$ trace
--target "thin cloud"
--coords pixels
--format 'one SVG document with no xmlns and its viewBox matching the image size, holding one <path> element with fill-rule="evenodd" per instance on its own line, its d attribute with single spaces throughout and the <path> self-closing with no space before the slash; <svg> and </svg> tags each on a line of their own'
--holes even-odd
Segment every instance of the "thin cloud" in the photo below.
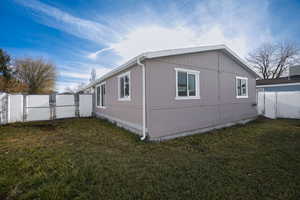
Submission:
<svg viewBox="0 0 300 200">
<path fill-rule="evenodd" d="M 263 42 L 273 40 L 268 24 L 268 1 L 261 2 L 260 0 L 247 1 L 221 0 L 186 1 L 183 7 L 180 1 L 174 2 L 170 5 L 165 5 L 167 13 L 158 13 L 150 7 L 144 9 L 140 9 L 133 13 L 128 13 L 124 16 L 100 16 L 106 19 L 110 19 L 108 23 L 103 24 L 98 21 L 83 19 L 72 15 L 62 10 L 36 0 L 31 0 L 25 1 L 19 0 L 15 0 L 20 4 L 31 9 L 37 13 L 37 20 L 47 25 L 88 40 L 107 48 L 102 48 L 94 52 L 85 52 L 81 59 L 85 60 L 87 58 L 92 62 L 98 62 L 97 58 L 105 57 L 104 52 L 108 52 L 121 57 L 121 60 L 112 60 L 111 64 L 120 64 L 142 52 L 157 50 L 187 47 L 218 44 L 226 44 L 242 57 L 246 56 L 248 52 L 255 48 Z M 77 71 L 68 71 L 68 69 L 62 71 L 62 76 L 67 77 L 88 80 L 92 66 L 87 63 L 76 66 Z M 97 66 L 97 77 L 108 72 L 110 69 Z M 188 6 L 188 10 L 183 8 Z"/>
<path fill-rule="evenodd" d="M 109 47 L 108 48 L 104 48 L 97 51 L 89 54 L 87 57 L 93 60 L 95 60 L 99 54 L 100 54 L 106 51 L 112 50 L 114 48 Z"/>
<path fill-rule="evenodd" d="M 87 39 L 99 43 L 103 43 L 108 40 L 112 40 L 115 37 L 117 37 L 118 33 L 106 26 L 99 23 L 93 21 L 80 18 L 72 15 L 59 9 L 41 2 L 36 0 L 29 0 L 25 1 L 21 0 L 15 0 L 16 2 L 37 12 L 39 16 L 38 20 L 47 25 L 64 31 L 81 38 Z"/>
<path fill-rule="evenodd" d="M 89 78 L 89 74 L 87 73 L 80 73 L 72 72 L 64 71 L 60 71 L 60 75 L 64 77 L 74 78 L 79 79 L 87 79 Z"/>
<path fill-rule="evenodd" d="M 91 75 L 91 71 L 93 67 L 96 71 L 96 77 L 98 77 L 102 76 L 112 70 L 109 68 L 107 68 L 96 66 L 91 65 L 87 64 L 83 64 L 85 65 L 81 65 L 75 72 L 73 67 L 73 70 L 68 71 L 64 70 L 61 70 L 59 74 L 60 76 L 65 77 L 76 79 L 81 79 L 84 81 L 88 81 Z M 70 67 L 71 69 L 72 69 L 72 67 Z M 89 66 L 91 67 L 88 67 Z M 90 70 L 87 70 L 88 69 Z"/>
<path fill-rule="evenodd" d="M 107 41 L 106 46 L 122 58 L 117 64 L 120 64 L 142 52 L 148 51 L 177 48 L 206 45 L 222 44 L 226 44 L 242 57 L 244 57 L 253 49 L 263 42 L 273 40 L 270 30 L 267 23 L 268 2 L 263 2 L 256 0 L 247 3 L 242 3 L 237 1 L 227 0 L 204 0 L 196 3 L 189 1 L 189 3 L 195 3 L 194 7 L 189 9 L 188 14 L 182 8 L 179 4 L 173 4 L 171 15 L 163 15 L 153 12 L 148 12 L 154 20 L 150 22 L 133 25 L 135 19 L 129 18 L 123 23 L 132 28 L 122 35 L 121 39 L 114 41 Z M 100 53 L 95 52 L 89 55 L 92 55 L 95 60 Z M 134 18 L 138 18 L 135 13 Z M 166 24 L 160 22 L 167 22 Z"/>
</svg>

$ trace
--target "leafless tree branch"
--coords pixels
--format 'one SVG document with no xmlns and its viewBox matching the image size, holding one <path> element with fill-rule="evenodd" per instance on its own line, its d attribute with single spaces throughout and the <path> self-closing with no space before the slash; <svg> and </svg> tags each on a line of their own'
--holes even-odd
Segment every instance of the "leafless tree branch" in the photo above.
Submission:
<svg viewBox="0 0 300 200">
<path fill-rule="evenodd" d="M 294 65 L 300 61 L 299 58 L 300 49 L 295 43 L 287 42 L 283 42 L 276 44 L 266 43 L 262 45 L 257 49 L 250 53 L 247 58 L 247 61 L 259 72 L 263 79 L 276 79 L 282 76 L 282 75 L 288 68 L 290 66 Z"/>
</svg>

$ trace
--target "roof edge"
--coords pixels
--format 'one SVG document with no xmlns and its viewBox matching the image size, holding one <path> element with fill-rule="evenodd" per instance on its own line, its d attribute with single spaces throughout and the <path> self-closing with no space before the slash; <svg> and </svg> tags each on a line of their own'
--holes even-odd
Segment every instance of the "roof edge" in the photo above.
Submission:
<svg viewBox="0 0 300 200">
<path fill-rule="evenodd" d="M 219 50 L 223 50 L 229 54 L 244 67 L 247 71 L 251 73 L 257 78 L 259 77 L 257 73 L 251 69 L 249 65 L 241 58 L 234 52 L 224 44 L 220 44 L 222 45 L 216 45 L 204 46 L 185 48 L 174 49 L 155 51 L 151 51 L 143 53 L 135 57 L 104 75 L 93 82 L 88 84 L 87 86 L 77 92 L 79 92 L 85 90 L 89 88 L 118 73 L 131 67 L 135 64 L 137 63 L 137 59 L 141 59 L 140 60 L 156 58 L 170 56 L 187 54 L 192 53 L 197 53 L 201 52 Z"/>
</svg>

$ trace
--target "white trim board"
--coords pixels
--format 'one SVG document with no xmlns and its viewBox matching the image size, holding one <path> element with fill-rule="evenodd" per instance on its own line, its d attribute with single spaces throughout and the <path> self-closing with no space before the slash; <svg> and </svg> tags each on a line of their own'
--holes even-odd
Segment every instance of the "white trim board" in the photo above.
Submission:
<svg viewBox="0 0 300 200">
<path fill-rule="evenodd" d="M 98 108 L 104 109 L 106 108 L 105 106 L 101 106 L 102 102 L 102 90 L 101 86 L 104 85 L 105 85 L 105 94 L 106 92 L 106 88 L 107 90 L 106 85 L 106 81 L 104 81 L 100 83 L 95 86 L 95 107 Z M 99 101 L 99 107 L 97 104 L 97 90 L 98 86 L 100 88 L 99 93 L 100 91 L 99 98 L 100 98 Z M 89 93 L 88 95 L 90 95 Z"/>
<path fill-rule="evenodd" d="M 119 75 L 118 76 L 118 101 L 131 101 L 131 72 L 129 71 L 126 72 Z M 124 90 L 124 97 L 121 98 L 120 94 L 121 90 L 120 85 L 120 80 L 122 77 L 126 77 L 126 76 L 128 77 L 129 91 L 129 95 L 127 96 L 125 96 L 125 80 L 124 82 L 124 86 L 123 84 L 124 88 L 123 88 Z"/>
<path fill-rule="evenodd" d="M 287 86 L 291 86 L 300 85 L 300 81 L 299 83 L 291 83 L 281 84 L 277 84 L 263 85 L 258 85 L 255 87 L 259 88 L 272 87 L 278 87 Z"/>
<path fill-rule="evenodd" d="M 248 81 L 248 77 L 246 77 L 236 76 L 235 81 L 236 79 L 235 83 L 236 87 L 236 97 L 237 99 L 244 98 L 248 98 L 249 94 L 248 95 L 249 90 L 248 92 L 249 88 Z M 239 81 L 237 81 L 238 79 L 242 80 L 246 80 L 246 95 L 244 96 L 240 95 L 239 97 L 238 93 L 238 87 L 237 83 Z"/>
<path fill-rule="evenodd" d="M 176 78 L 176 86 L 175 84 L 176 89 L 175 100 L 187 100 L 196 99 L 200 99 L 200 71 L 193 70 L 184 68 L 175 68 Z M 188 81 L 188 76 L 187 79 L 187 96 L 178 96 L 178 72 L 183 72 L 187 73 L 187 77 L 190 73 L 191 74 L 195 75 L 195 96 L 189 96 Z"/>
</svg>

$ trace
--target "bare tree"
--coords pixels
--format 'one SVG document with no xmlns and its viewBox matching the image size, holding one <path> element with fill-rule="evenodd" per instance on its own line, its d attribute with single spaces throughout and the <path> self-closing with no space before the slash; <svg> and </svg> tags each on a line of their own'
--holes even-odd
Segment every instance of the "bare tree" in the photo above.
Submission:
<svg viewBox="0 0 300 200">
<path fill-rule="evenodd" d="M 40 59 L 34 60 L 30 58 L 25 58 L 27 59 L 22 59 L 16 60 L 15 64 L 16 70 L 16 78 L 20 81 L 28 86 L 28 93 L 31 94 L 37 94 L 50 93 L 54 91 L 57 74 L 55 65 L 42 59 Z"/>
<path fill-rule="evenodd" d="M 72 94 L 75 93 L 73 89 L 72 88 L 68 86 L 69 87 L 65 87 L 63 93 L 68 93 Z"/>
<path fill-rule="evenodd" d="M 86 86 L 86 84 L 84 83 L 79 83 L 77 86 L 73 87 L 69 87 L 69 86 L 64 89 L 64 93 L 73 93 L 73 94 L 78 92 L 80 90 Z"/>
<path fill-rule="evenodd" d="M 299 62 L 299 54 L 300 52 L 298 46 L 293 43 L 289 42 L 280 42 L 282 43 L 274 44 L 266 43 L 261 46 L 257 49 L 250 53 L 248 57 L 247 56 L 247 61 L 259 72 L 263 79 L 276 79 L 282 76 L 287 69 L 289 67 Z"/>
</svg>

